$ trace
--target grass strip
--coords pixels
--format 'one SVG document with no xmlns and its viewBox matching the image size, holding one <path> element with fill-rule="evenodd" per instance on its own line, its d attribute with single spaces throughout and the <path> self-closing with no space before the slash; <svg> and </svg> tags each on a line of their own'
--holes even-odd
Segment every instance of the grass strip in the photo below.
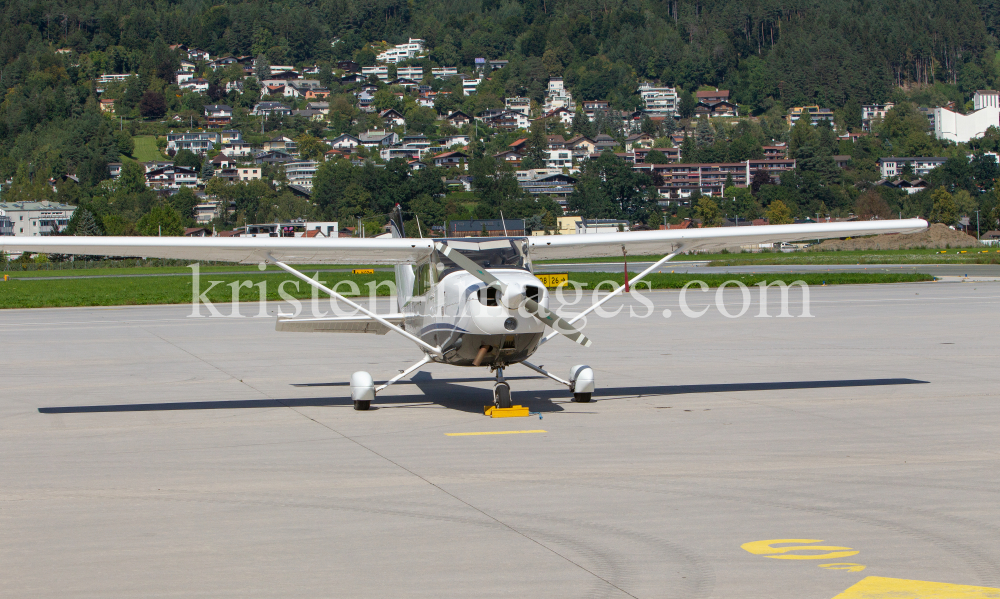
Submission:
<svg viewBox="0 0 1000 599">
<path fill-rule="evenodd" d="M 708 261 L 710 266 L 777 265 L 799 265 L 866 264 L 944 264 L 951 263 L 974 264 L 1000 264 L 1000 250 L 970 248 L 941 250 L 927 249 L 860 251 L 815 251 L 740 253 L 699 253 L 680 255 L 674 258 L 671 262 L 698 261 Z M 621 264 L 624 259 L 619 255 L 609 257 L 535 261 L 535 264 L 606 263 Z M 648 262 L 658 260 L 662 255 L 645 256 L 639 255 L 628 255 L 631 262 Z"/>
<path fill-rule="evenodd" d="M 191 303 L 193 298 L 191 277 L 166 276 L 107 279 L 88 279 L 70 278 L 50 280 L 16 279 L 0 283 L 0 309 L 20 308 L 175 304 Z M 710 275 L 657 273 L 645 278 L 639 289 L 645 290 L 647 280 L 652 289 L 678 289 L 693 280 L 701 280 L 711 287 L 717 287 L 727 281 L 738 281 L 749 287 L 762 282 L 783 281 L 789 284 L 800 280 L 811 286 L 841 284 L 862 284 L 931 281 L 934 277 L 923 274 L 843 273 L 717 274 Z M 278 291 L 283 288 L 285 295 L 299 299 L 312 298 L 312 288 L 284 273 L 249 273 L 236 275 L 202 273 L 199 288 L 212 303 L 233 302 L 233 284 L 238 285 L 239 302 L 259 302 L 262 288 L 267 300 L 283 300 Z M 395 281 L 392 272 L 376 272 L 375 274 L 321 273 L 319 279 L 329 286 L 346 295 L 360 294 L 362 298 L 369 296 L 369 286 L 379 282 L 376 293 L 381 296 L 390 295 L 390 286 L 382 283 Z M 571 273 L 569 278 L 590 291 L 605 280 L 620 286 L 623 280 L 622 273 Z M 606 283 L 601 289 L 608 290 L 614 288 Z M 320 301 L 329 301 L 321 296 Z"/>
</svg>

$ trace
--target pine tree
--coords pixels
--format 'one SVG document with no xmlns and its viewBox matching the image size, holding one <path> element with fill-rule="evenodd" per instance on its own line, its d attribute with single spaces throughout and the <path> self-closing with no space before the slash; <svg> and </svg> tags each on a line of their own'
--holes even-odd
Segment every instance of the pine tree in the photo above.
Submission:
<svg viewBox="0 0 1000 599">
<path fill-rule="evenodd" d="M 270 65 L 267 59 L 263 54 L 259 54 L 254 61 L 254 74 L 260 82 L 270 78 L 271 74 L 271 70 Z"/>
<path fill-rule="evenodd" d="M 707 146 L 712 145 L 715 141 L 715 134 L 714 130 L 707 117 L 705 118 L 696 119 L 698 121 L 695 132 L 695 141 L 698 146 Z"/>
<path fill-rule="evenodd" d="M 97 222 L 94 215 L 90 210 L 83 208 L 78 208 L 79 216 L 75 225 L 75 236 L 100 236 L 104 234 Z"/>
<path fill-rule="evenodd" d="M 206 159 L 203 164 L 201 172 L 201 179 L 206 182 L 214 176 L 214 168 L 210 160 Z"/>
</svg>

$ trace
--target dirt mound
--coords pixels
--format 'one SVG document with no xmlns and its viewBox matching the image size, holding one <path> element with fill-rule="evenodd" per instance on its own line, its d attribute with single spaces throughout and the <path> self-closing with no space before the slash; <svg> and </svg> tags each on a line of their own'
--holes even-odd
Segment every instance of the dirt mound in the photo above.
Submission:
<svg viewBox="0 0 1000 599">
<path fill-rule="evenodd" d="M 827 240 L 808 249 L 818 251 L 830 251 L 835 250 L 850 251 L 912 249 L 922 248 L 935 249 L 974 247 L 980 246 L 979 242 L 972 236 L 954 230 L 940 223 L 935 223 L 923 232 L 911 234 L 888 234 L 842 240 Z"/>
</svg>

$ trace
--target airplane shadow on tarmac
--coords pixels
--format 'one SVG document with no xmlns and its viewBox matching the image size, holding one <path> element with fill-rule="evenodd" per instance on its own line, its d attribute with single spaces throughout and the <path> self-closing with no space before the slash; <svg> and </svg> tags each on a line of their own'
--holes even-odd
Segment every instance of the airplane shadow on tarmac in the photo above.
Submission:
<svg viewBox="0 0 1000 599">
<path fill-rule="evenodd" d="M 594 401 L 651 396 L 666 396 L 690 394 L 796 390 L 929 384 L 928 381 L 904 378 L 884 378 L 880 379 L 866 379 L 676 385 L 614 387 L 599 387 L 593 394 Z M 492 394 L 489 389 L 466 386 L 460 383 L 492 382 L 494 378 L 434 379 L 429 373 L 419 372 L 408 381 L 398 381 L 394 386 L 415 385 L 420 393 L 382 396 L 378 398 L 373 409 L 416 409 L 436 406 L 466 412 L 481 413 L 485 404 L 492 403 Z M 229 409 L 273 408 L 278 407 L 347 407 L 353 405 L 349 393 L 339 397 L 261 399 L 76 406 L 38 408 L 39 413 L 52 414 Z M 515 385 L 512 394 L 515 403 L 529 406 L 533 411 L 544 412 L 564 411 L 561 404 L 570 402 L 570 393 L 564 389 L 523 389 Z M 347 387 L 348 382 L 293 384 L 297 387 Z M 507 381 L 528 380 L 547 380 L 540 376 L 507 377 Z"/>
</svg>

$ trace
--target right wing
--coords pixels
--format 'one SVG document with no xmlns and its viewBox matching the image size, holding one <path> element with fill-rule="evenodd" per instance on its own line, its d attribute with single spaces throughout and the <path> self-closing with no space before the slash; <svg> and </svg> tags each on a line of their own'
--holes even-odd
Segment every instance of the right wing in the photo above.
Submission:
<svg viewBox="0 0 1000 599">
<path fill-rule="evenodd" d="M 279 316 L 276 323 L 276 331 L 285 332 L 321 332 L 344 333 L 367 333 L 379 335 L 385 335 L 390 329 L 381 323 L 365 316 L 307 318 L 295 318 Z M 398 326 L 403 326 L 404 318 L 402 314 L 392 314 L 383 316 L 385 319 Z"/>
</svg>

